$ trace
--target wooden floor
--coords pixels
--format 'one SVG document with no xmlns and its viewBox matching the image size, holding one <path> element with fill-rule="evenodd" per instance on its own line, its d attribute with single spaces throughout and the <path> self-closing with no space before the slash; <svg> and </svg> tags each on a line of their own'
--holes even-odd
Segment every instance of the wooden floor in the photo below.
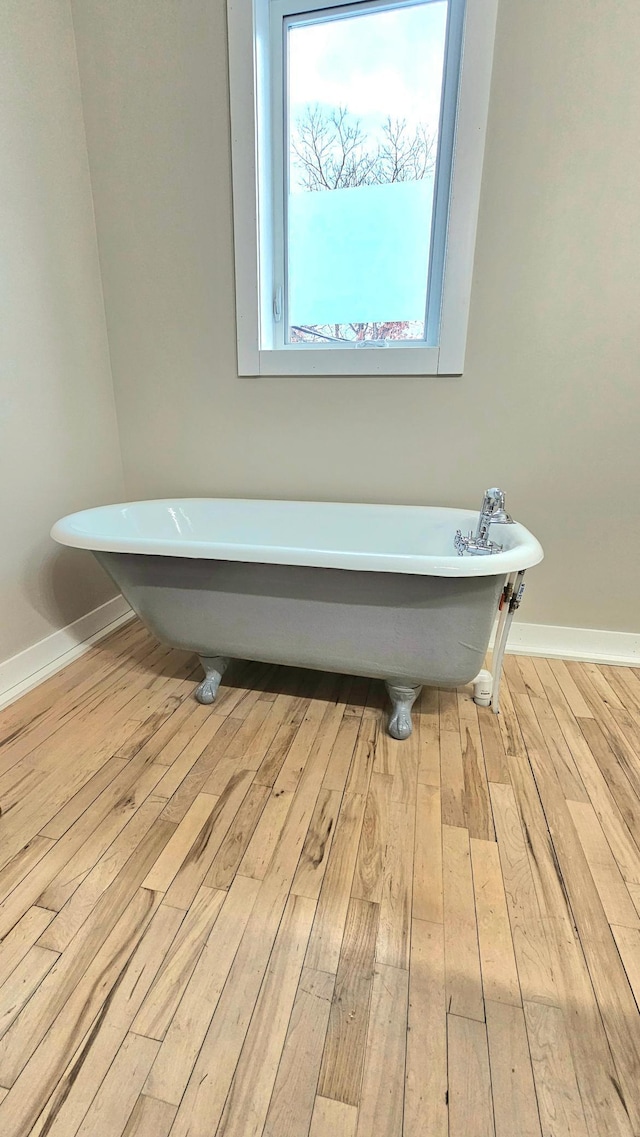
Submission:
<svg viewBox="0 0 640 1137">
<path fill-rule="evenodd" d="M 395 743 L 384 732 L 382 685 L 362 680 L 248 664 L 231 667 L 213 709 L 192 701 L 196 660 L 156 645 L 136 622 L 0 713 L 0 1133 L 4 1137 L 438 1137 L 629 1137 L 640 1133 L 640 670 L 509 657 L 500 719 L 474 705 L 468 691 L 424 691 L 411 741 Z"/>
</svg>

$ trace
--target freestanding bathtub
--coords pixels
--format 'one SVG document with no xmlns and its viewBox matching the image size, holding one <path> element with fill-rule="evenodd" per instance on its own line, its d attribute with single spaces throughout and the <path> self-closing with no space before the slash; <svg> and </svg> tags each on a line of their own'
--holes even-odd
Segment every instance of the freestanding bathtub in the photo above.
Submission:
<svg viewBox="0 0 640 1137">
<path fill-rule="evenodd" d="M 459 556 L 454 549 L 455 530 L 475 527 L 478 512 L 446 508 L 198 498 L 144 501 L 94 508 L 71 515 L 54 524 L 52 537 L 61 544 L 92 550 L 146 626 L 164 643 L 199 654 L 206 676 L 195 693 L 200 702 L 212 703 L 229 657 L 328 670 L 385 679 L 393 707 L 388 729 L 395 738 L 406 738 L 411 732 L 411 708 L 422 684 L 455 687 L 479 679 L 485 704 L 491 697 L 491 676 L 482 668 L 499 602 L 517 575 L 542 560 L 542 550 L 536 539 L 519 523 L 501 527 L 503 551 L 490 556 Z"/>
</svg>

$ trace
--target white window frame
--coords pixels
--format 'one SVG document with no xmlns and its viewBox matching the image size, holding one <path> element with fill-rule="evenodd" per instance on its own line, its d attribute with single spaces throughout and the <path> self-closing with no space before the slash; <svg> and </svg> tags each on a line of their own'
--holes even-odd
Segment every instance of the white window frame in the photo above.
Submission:
<svg viewBox="0 0 640 1137">
<path fill-rule="evenodd" d="M 429 274 L 440 286 L 438 309 L 431 303 L 426 333 L 433 346 L 421 342 L 366 348 L 278 343 L 273 311 L 276 282 L 274 259 L 274 217 L 279 244 L 283 242 L 283 205 L 273 201 L 274 114 L 282 111 L 282 77 L 271 65 L 273 54 L 271 5 L 276 3 L 279 14 L 298 14 L 347 5 L 341 0 L 227 0 L 229 48 L 238 371 L 239 376 L 317 376 L 338 377 L 384 375 L 459 375 L 463 373 L 491 78 L 498 0 L 452 0 L 452 19 L 463 21 L 460 72 L 454 90 L 451 80 L 444 92 L 442 116 L 455 115 L 453 153 L 438 164 L 445 171 L 448 192 L 444 222 L 434 230 L 431 257 L 443 260 L 442 271 Z M 412 4 L 415 0 L 367 0 L 366 8 Z M 434 212 L 443 209 L 436 183 Z"/>
</svg>

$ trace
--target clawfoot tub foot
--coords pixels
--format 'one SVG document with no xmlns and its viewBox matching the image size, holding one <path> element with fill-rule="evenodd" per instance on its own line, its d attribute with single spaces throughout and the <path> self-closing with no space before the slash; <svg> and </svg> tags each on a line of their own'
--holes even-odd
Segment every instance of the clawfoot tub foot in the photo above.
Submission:
<svg viewBox="0 0 640 1137">
<path fill-rule="evenodd" d="M 411 714 L 412 707 L 421 692 L 421 686 L 408 686 L 398 685 L 387 682 L 386 687 L 392 703 L 392 712 L 388 724 L 388 733 L 397 740 L 404 740 L 410 736 L 413 728 Z"/>
<path fill-rule="evenodd" d="M 229 663 L 229 659 L 225 657 L 201 657 L 200 661 L 205 672 L 205 678 L 198 686 L 195 691 L 195 699 L 202 704 L 210 704 L 214 702 L 223 675 Z"/>
</svg>

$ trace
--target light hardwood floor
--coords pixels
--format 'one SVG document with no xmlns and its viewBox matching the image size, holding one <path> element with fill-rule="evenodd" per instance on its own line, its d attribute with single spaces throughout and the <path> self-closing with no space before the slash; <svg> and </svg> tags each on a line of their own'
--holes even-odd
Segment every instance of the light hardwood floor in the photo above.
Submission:
<svg viewBox="0 0 640 1137">
<path fill-rule="evenodd" d="M 134 622 L 0 714 L 0 1135 L 15 1137 L 639 1137 L 640 1125 L 640 670 L 508 657 L 501 716 L 475 706 L 468 691 L 424 691 L 411 740 L 397 744 L 385 734 L 381 683 L 251 664 L 232 664 L 213 709 L 192 701 L 196 659 L 159 646 Z"/>
</svg>

